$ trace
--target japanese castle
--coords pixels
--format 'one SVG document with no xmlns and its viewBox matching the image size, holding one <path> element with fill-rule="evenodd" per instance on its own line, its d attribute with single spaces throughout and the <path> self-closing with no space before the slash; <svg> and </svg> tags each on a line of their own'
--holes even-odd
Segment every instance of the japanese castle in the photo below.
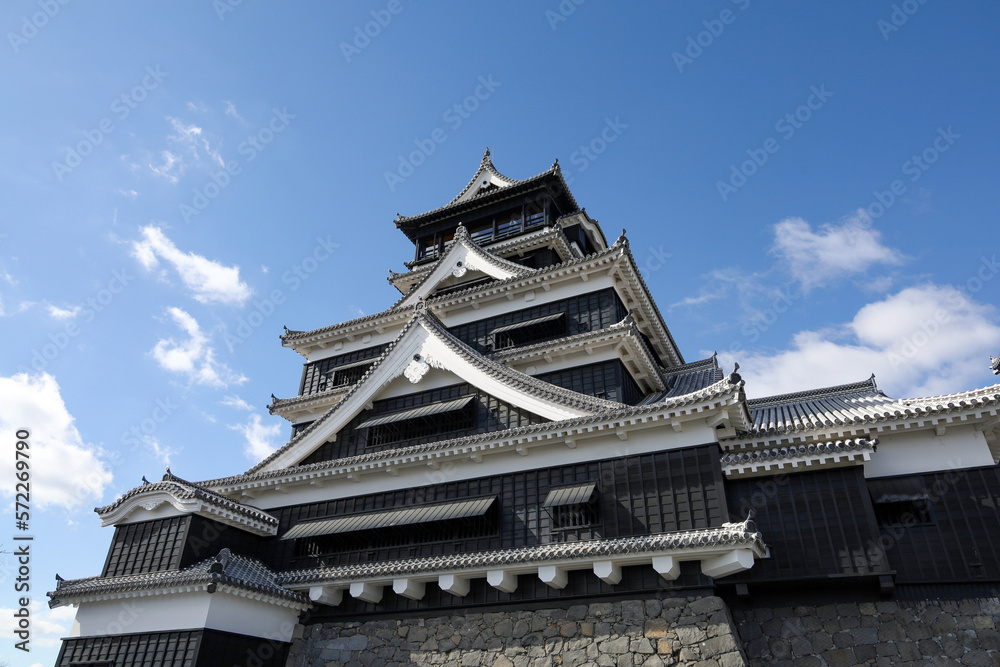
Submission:
<svg viewBox="0 0 1000 667">
<path fill-rule="evenodd" d="M 57 581 L 49 605 L 77 607 L 72 635 L 64 639 L 57 665 L 313 665 L 289 651 L 295 642 L 319 641 L 317 627 L 347 627 L 375 619 L 431 619 L 454 614 L 497 613 L 616 601 L 712 596 L 752 608 L 777 591 L 806 601 L 836 592 L 891 601 L 946 588 L 975 597 L 1000 585 L 999 385 L 947 396 L 898 400 L 884 394 L 872 379 L 750 400 L 737 369 L 722 369 L 715 357 L 688 361 L 681 353 L 639 271 L 624 232 L 611 240 L 572 195 L 558 165 L 522 181 L 498 173 L 487 150 L 472 180 L 448 204 L 417 216 L 398 216 L 394 224 L 415 246 L 413 258 L 387 280 L 402 296 L 379 313 L 308 331 L 286 330 L 280 342 L 306 359 L 298 395 L 274 400 L 268 409 L 291 422 L 291 440 L 241 475 L 194 482 L 171 473 L 135 488 L 95 512 L 114 532 L 104 567 L 96 577 Z M 122 614 L 133 603 L 144 613 Z"/>
</svg>

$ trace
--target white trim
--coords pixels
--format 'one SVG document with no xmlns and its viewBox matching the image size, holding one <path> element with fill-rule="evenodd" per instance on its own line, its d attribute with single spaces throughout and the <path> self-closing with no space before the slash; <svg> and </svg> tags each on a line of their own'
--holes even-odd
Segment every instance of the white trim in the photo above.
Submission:
<svg viewBox="0 0 1000 667">
<path fill-rule="evenodd" d="M 273 536 L 277 534 L 277 523 L 271 524 L 254 519 L 242 513 L 229 510 L 223 506 L 196 498 L 179 498 L 165 489 L 160 489 L 150 492 L 140 492 L 124 501 L 112 510 L 100 515 L 102 527 L 134 522 L 127 519 L 137 511 L 151 512 L 155 510 L 158 518 L 164 515 L 162 505 L 167 504 L 173 507 L 182 515 L 195 514 L 262 536 Z M 140 516 L 136 521 L 149 519 Z"/>
</svg>

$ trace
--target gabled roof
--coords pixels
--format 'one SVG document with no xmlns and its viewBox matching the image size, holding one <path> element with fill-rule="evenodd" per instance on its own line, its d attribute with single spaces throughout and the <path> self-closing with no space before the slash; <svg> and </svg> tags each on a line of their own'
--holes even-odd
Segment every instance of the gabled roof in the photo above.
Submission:
<svg viewBox="0 0 1000 667">
<path fill-rule="evenodd" d="M 685 362 L 652 297 L 631 253 L 627 239 L 622 235 L 606 250 L 541 269 L 531 270 L 524 275 L 472 286 L 442 295 L 432 295 L 423 301 L 430 307 L 445 308 L 496 294 L 505 293 L 512 287 L 544 285 L 552 280 L 578 272 L 608 266 L 618 276 L 626 296 L 635 301 L 634 315 L 648 326 L 653 347 L 668 366 L 677 366 Z M 382 312 L 309 331 L 287 331 L 282 337 L 282 345 L 301 351 L 305 347 L 334 336 L 373 329 L 381 331 L 380 327 L 398 323 L 409 315 L 410 307 L 396 305 Z"/>
<path fill-rule="evenodd" d="M 520 235 L 477 245 L 485 252 L 495 257 L 501 257 L 504 253 L 522 252 L 544 247 L 552 247 L 556 252 L 562 261 L 569 261 L 581 255 L 575 254 L 565 233 L 563 225 L 558 222 L 554 227 L 546 227 Z M 440 258 L 428 263 L 423 263 L 418 267 L 406 272 L 395 272 L 390 269 L 387 280 L 403 294 L 408 294 L 414 285 L 420 282 L 441 262 Z M 404 263 L 408 268 L 416 262 Z M 566 220 L 570 216 L 565 216 L 560 220 Z"/>
<path fill-rule="evenodd" d="M 430 272 L 393 306 L 393 308 L 410 306 L 431 295 L 440 284 L 451 278 L 460 278 L 470 271 L 478 271 L 498 280 L 504 280 L 516 277 L 525 277 L 538 271 L 496 256 L 484 250 L 470 238 L 465 227 L 460 224 L 456 229 L 454 241 Z"/>
<path fill-rule="evenodd" d="M 231 553 L 226 547 L 218 555 L 180 570 L 172 570 L 105 578 L 99 576 L 70 580 L 57 580 L 56 590 L 48 593 L 51 608 L 88 601 L 133 597 L 144 595 L 201 591 L 212 593 L 217 591 L 252 597 L 281 606 L 304 610 L 310 607 L 310 602 L 303 594 L 288 590 L 279 584 L 277 575 L 260 561 Z"/>
<path fill-rule="evenodd" d="M 416 384 L 431 367 L 447 370 L 490 394 L 549 420 L 559 420 L 594 414 L 617 408 L 622 404 L 563 389 L 510 368 L 479 353 L 452 335 L 434 315 L 419 307 L 414 309 L 408 324 L 341 401 L 273 454 L 247 472 L 293 466 L 333 436 L 378 395 L 384 386 L 402 374 Z"/>
<path fill-rule="evenodd" d="M 713 415 L 720 409 L 728 414 L 728 418 L 738 430 L 745 431 L 750 420 L 745 407 L 744 381 L 730 375 L 716 383 L 688 395 L 670 397 L 654 403 L 640 405 L 612 404 L 616 407 L 591 415 L 518 427 L 501 431 L 471 435 L 453 439 L 367 453 L 331 461 L 324 461 L 285 468 L 276 466 L 263 470 L 266 460 L 246 473 L 202 482 L 227 493 L 236 493 L 243 489 L 287 482 L 317 480 L 328 476 L 358 474 L 380 470 L 389 470 L 408 465 L 422 465 L 452 455 L 468 457 L 506 452 L 519 447 L 545 446 L 595 434 L 607 428 L 613 431 L 639 424 L 650 426 L 666 422 L 676 429 L 686 420 L 699 420 Z"/>
<path fill-rule="evenodd" d="M 101 517 L 103 526 L 115 524 L 126 518 L 139 507 L 149 511 L 164 503 L 169 503 L 182 512 L 204 514 L 221 521 L 261 535 L 273 535 L 277 534 L 278 519 L 263 511 L 251 506 L 240 503 L 197 484 L 182 479 L 172 474 L 168 468 L 161 482 L 147 483 L 132 489 L 108 505 L 93 510 Z"/>
<path fill-rule="evenodd" d="M 396 226 L 405 232 L 418 228 L 423 224 L 513 196 L 542 188 L 548 187 L 553 195 L 563 200 L 566 206 L 563 212 L 577 211 L 579 207 L 562 175 L 557 159 L 547 171 L 526 179 L 512 179 L 499 173 L 493 165 L 488 149 L 474 177 L 464 189 L 446 205 L 415 216 L 407 216 L 397 215 Z"/>
<path fill-rule="evenodd" d="M 916 399 L 892 399 L 878 389 L 873 376 L 866 381 L 801 392 L 747 400 L 753 425 L 747 436 L 751 437 L 784 433 L 791 433 L 835 427 L 878 423 L 986 407 L 996 407 L 1000 402 L 1000 385 L 954 394 Z"/>
<path fill-rule="evenodd" d="M 470 181 L 462 191 L 447 204 L 449 206 L 466 201 L 482 193 L 486 194 L 496 188 L 504 188 L 524 181 L 510 178 L 499 173 L 492 162 L 490 149 L 486 148 L 480 166 Z"/>
</svg>

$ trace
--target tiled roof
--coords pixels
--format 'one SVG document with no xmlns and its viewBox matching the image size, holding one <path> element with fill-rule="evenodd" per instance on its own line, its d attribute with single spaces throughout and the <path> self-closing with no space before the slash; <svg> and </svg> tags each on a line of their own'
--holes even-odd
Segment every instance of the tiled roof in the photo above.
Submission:
<svg viewBox="0 0 1000 667">
<path fill-rule="evenodd" d="M 664 370 L 661 374 L 667 387 L 666 391 L 661 394 L 658 400 L 692 393 L 711 385 L 723 379 L 724 373 L 718 364 L 717 357 L 714 355 L 709 358 Z"/>
<path fill-rule="evenodd" d="M 196 498 L 204 502 L 275 528 L 279 525 L 278 519 L 256 508 L 235 501 L 200 485 L 182 479 L 172 474 L 168 468 L 161 481 L 142 485 L 134 488 L 119 497 L 112 503 L 94 510 L 97 514 L 102 515 L 110 513 L 132 498 L 160 491 L 164 491 L 181 500 Z"/>
<path fill-rule="evenodd" d="M 560 183 L 560 191 L 565 194 L 573 209 L 578 211 L 579 207 L 562 176 L 558 160 L 546 171 L 525 179 L 512 179 L 500 174 L 493 165 L 488 152 L 484 156 L 480 166 L 473 178 L 461 193 L 444 206 L 413 216 L 406 216 L 398 215 L 395 223 L 397 227 L 408 227 L 413 225 L 415 221 L 424 219 L 453 210 L 460 210 L 464 207 L 471 207 L 480 205 L 494 198 L 499 199 L 516 190 L 524 189 L 525 186 L 540 182 L 548 178 L 557 177 Z M 484 170 L 505 181 L 505 186 L 488 190 L 477 194 L 465 200 L 461 200 L 462 196 L 475 186 L 479 176 Z"/>
<path fill-rule="evenodd" d="M 211 593 L 219 587 L 229 587 L 300 605 L 303 609 L 309 606 L 309 600 L 304 596 L 281 586 L 275 573 L 259 561 L 231 553 L 229 549 L 223 549 L 218 555 L 182 569 L 104 578 L 99 576 L 72 580 L 57 580 L 56 590 L 48 593 L 51 608 L 83 598 L 98 598 L 163 589 L 186 588 L 206 588 Z"/>
<path fill-rule="evenodd" d="M 484 356 L 451 334 L 437 318 L 425 310 L 415 309 L 413 316 L 394 341 L 390 343 L 361 378 L 342 399 L 327 412 L 293 437 L 288 443 L 248 470 L 248 474 L 257 471 L 286 452 L 325 423 L 339 408 L 347 403 L 351 397 L 381 365 L 414 326 L 421 325 L 438 338 L 453 351 L 478 370 L 523 393 L 579 410 L 599 413 L 617 409 L 622 404 L 565 389 L 517 371 Z"/>
<path fill-rule="evenodd" d="M 956 394 L 914 399 L 892 399 L 878 389 L 873 376 L 866 381 L 815 390 L 748 400 L 753 424 L 749 435 L 769 435 L 848 425 L 869 424 L 986 406 L 996 406 L 1000 401 L 1000 385 Z"/>
<path fill-rule="evenodd" d="M 605 250 L 540 269 L 529 269 L 529 273 L 524 276 L 515 276 L 507 279 L 494 281 L 485 286 L 480 285 L 442 295 L 432 296 L 425 300 L 429 304 L 453 299 L 459 296 L 470 294 L 487 289 L 493 289 L 522 280 L 527 276 L 544 276 L 548 274 L 566 270 L 572 267 L 608 257 L 620 250 L 621 246 L 614 245 Z M 289 330 L 281 337 L 284 344 L 292 343 L 299 340 L 350 327 L 394 315 L 403 315 L 413 308 L 412 306 L 399 307 L 395 305 L 383 311 L 340 323 L 306 331 L 297 331 Z"/>
<path fill-rule="evenodd" d="M 716 528 L 685 531 L 637 537 L 556 543 L 487 552 L 463 553 L 387 562 L 382 561 L 296 571 L 280 574 L 278 581 L 285 586 L 299 586 L 378 578 L 401 577 L 446 571 L 477 570 L 515 565 L 592 559 L 596 557 L 613 557 L 652 553 L 694 551 L 716 548 L 747 548 L 762 556 L 766 550 L 763 537 L 752 520 L 728 524 Z"/>
<path fill-rule="evenodd" d="M 619 404 L 619 408 L 590 416 L 579 417 L 555 422 L 547 422 L 453 439 L 376 452 L 330 461 L 325 461 L 265 472 L 258 471 L 267 461 L 262 462 L 246 473 L 202 482 L 202 484 L 215 487 L 231 486 L 294 474 L 307 474 L 326 469 L 375 463 L 386 460 L 403 459 L 443 450 L 464 448 L 470 451 L 498 440 L 527 438 L 556 430 L 584 428 L 597 424 L 628 419 L 640 419 L 663 410 L 683 411 L 689 406 L 730 396 L 735 404 L 743 400 L 743 382 L 731 383 L 727 377 L 717 383 L 691 394 L 669 398 L 654 404 L 634 406 Z"/>
</svg>

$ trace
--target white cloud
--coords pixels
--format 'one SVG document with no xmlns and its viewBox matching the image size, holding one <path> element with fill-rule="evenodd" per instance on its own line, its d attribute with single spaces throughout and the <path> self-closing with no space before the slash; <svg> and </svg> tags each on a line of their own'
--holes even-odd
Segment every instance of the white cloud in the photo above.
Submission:
<svg viewBox="0 0 1000 667">
<path fill-rule="evenodd" d="M 157 166 L 150 162 L 148 166 L 155 174 L 165 178 L 172 183 L 177 183 L 181 174 L 185 171 L 185 166 L 181 157 L 167 150 L 162 150 L 161 155 L 163 163 Z"/>
<path fill-rule="evenodd" d="M 226 106 L 225 111 L 226 115 L 228 115 L 240 121 L 245 123 L 244 119 L 240 116 L 235 106 L 231 101 L 225 100 L 224 102 Z"/>
<path fill-rule="evenodd" d="M 128 199 L 134 200 L 138 196 L 138 192 L 134 189 L 126 190 L 118 189 L 118 193 L 125 197 L 130 198 Z"/>
<path fill-rule="evenodd" d="M 891 396 L 912 397 L 951 393 L 990 383 L 992 376 L 989 370 L 989 354 L 1000 348 L 1000 326 L 995 308 L 971 300 L 951 286 L 924 285 L 906 289 L 860 309 L 851 322 L 824 331 L 802 331 L 793 336 L 791 348 L 772 354 L 752 354 L 748 356 L 719 355 L 725 363 L 740 362 L 748 393 L 754 396 L 770 395 L 863 380 L 874 372 L 880 384 Z"/>
<path fill-rule="evenodd" d="M 13 445 L 17 429 L 27 429 L 31 435 L 28 439 L 33 504 L 40 508 L 55 506 L 70 510 L 90 505 L 101 498 L 105 488 L 112 482 L 112 474 L 108 466 L 100 460 L 100 449 L 85 442 L 64 402 L 56 378 L 46 373 L 31 375 L 22 373 L 7 377 L 0 376 L 0 433 L 7 443 L 8 455 L 0 459 L 0 474 L 4 479 L 15 480 L 15 459 Z M 0 486 L 0 490 L 6 497 L 14 497 L 13 482 Z"/>
<path fill-rule="evenodd" d="M 788 218 L 777 223 L 774 228 L 775 238 L 772 251 L 786 261 L 792 274 L 801 284 L 805 291 L 843 277 L 866 272 L 871 267 L 877 265 L 899 265 L 905 258 L 897 251 L 881 244 L 881 233 L 872 228 L 870 219 L 862 209 L 837 225 L 823 225 L 814 233 L 809 223 L 800 218 Z"/>
<path fill-rule="evenodd" d="M 214 350 L 210 345 L 210 341 L 193 317 L 179 308 L 173 307 L 168 309 L 168 313 L 177 325 L 187 334 L 188 338 L 179 342 L 172 338 L 159 340 L 151 352 L 160 367 L 168 371 L 185 375 L 191 383 L 221 388 L 234 384 L 241 384 L 248 379 L 244 376 L 235 374 L 227 366 L 216 361 Z"/>
<path fill-rule="evenodd" d="M 178 249 L 160 228 L 150 225 L 141 229 L 143 240 L 132 242 L 132 254 L 148 271 L 158 266 L 158 259 L 162 259 L 172 265 L 184 283 L 193 293 L 193 298 L 202 303 L 218 303 L 242 305 L 253 293 L 246 283 L 241 281 L 238 266 L 227 266 L 193 253 L 186 253 Z"/>
<path fill-rule="evenodd" d="M 61 644 L 61 638 L 69 635 L 76 612 L 76 607 L 67 606 L 50 609 L 39 600 L 32 600 L 29 606 L 31 617 L 31 647 L 36 648 L 58 648 Z M 5 624 L 0 630 L 0 638 L 7 640 L 15 640 L 12 624 Z M 11 608 L 0 608 L 0 613 L 5 618 L 12 618 L 16 610 Z M 41 666 L 41 663 L 35 662 L 30 667 Z M 15 641 L 21 641 L 18 636 Z"/>
<path fill-rule="evenodd" d="M 230 395 L 225 397 L 221 402 L 222 405 L 245 411 L 252 411 L 254 408 L 243 399 L 237 395 Z"/>
<path fill-rule="evenodd" d="M 69 309 L 64 309 L 50 304 L 48 307 L 48 311 L 51 317 L 62 320 L 70 319 L 74 318 L 82 312 L 82 306 L 74 306 Z"/>
<path fill-rule="evenodd" d="M 199 152 L 199 147 L 204 150 L 213 163 L 224 167 L 224 161 L 218 151 L 211 148 L 202 128 L 194 124 L 186 125 L 178 119 L 173 117 L 167 117 L 176 134 L 169 135 L 167 138 L 187 148 L 196 163 L 202 161 Z"/>
<path fill-rule="evenodd" d="M 245 444 L 244 453 L 250 460 L 257 461 L 264 459 L 276 450 L 278 446 L 276 439 L 280 436 L 281 424 L 277 423 L 270 425 L 263 425 L 260 415 L 254 413 L 246 424 L 232 425 L 228 427 L 239 432 L 245 437 Z"/>
<path fill-rule="evenodd" d="M 141 439 L 151 455 L 158 461 L 160 465 L 169 466 L 171 462 L 171 457 L 178 452 L 174 449 L 160 444 L 159 439 L 154 436 L 148 435 L 144 435 Z"/>
</svg>

